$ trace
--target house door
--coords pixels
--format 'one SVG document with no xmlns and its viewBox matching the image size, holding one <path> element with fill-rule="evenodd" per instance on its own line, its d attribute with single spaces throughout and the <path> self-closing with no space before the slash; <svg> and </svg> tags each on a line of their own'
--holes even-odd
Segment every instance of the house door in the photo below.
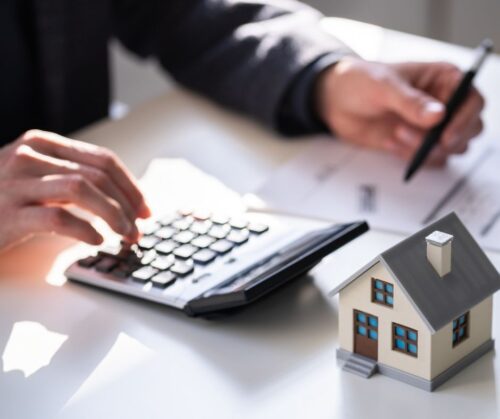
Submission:
<svg viewBox="0 0 500 419">
<path fill-rule="evenodd" d="M 378 317 L 356 310 L 354 310 L 354 328 L 353 332 L 354 336 L 354 352 L 369 358 L 376 360 L 378 359 Z"/>
</svg>

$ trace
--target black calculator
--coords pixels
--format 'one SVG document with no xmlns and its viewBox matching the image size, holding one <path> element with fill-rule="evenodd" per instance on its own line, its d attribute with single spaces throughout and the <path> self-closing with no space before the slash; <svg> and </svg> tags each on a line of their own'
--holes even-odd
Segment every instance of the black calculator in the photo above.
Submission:
<svg viewBox="0 0 500 419">
<path fill-rule="evenodd" d="M 151 219 L 140 226 L 142 236 L 138 243 L 131 245 L 120 243 L 105 246 L 71 265 L 65 273 L 69 279 L 173 307 L 182 310 L 189 315 L 200 315 L 223 311 L 246 305 L 252 302 L 312 268 L 324 257 L 368 230 L 366 221 L 333 225 L 291 217 L 286 217 L 250 212 L 236 215 L 214 214 L 204 210 L 183 209 L 156 219 Z"/>
</svg>

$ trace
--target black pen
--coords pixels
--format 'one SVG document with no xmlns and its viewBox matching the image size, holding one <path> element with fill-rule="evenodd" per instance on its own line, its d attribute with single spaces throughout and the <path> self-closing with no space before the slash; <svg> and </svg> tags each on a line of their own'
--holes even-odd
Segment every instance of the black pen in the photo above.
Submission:
<svg viewBox="0 0 500 419">
<path fill-rule="evenodd" d="M 466 98 L 470 90 L 474 78 L 480 69 L 488 55 L 493 51 L 493 44 L 491 40 L 485 38 L 479 47 L 479 54 L 475 63 L 471 69 L 465 73 L 457 88 L 446 105 L 446 112 L 443 120 L 430 130 L 420 148 L 416 153 L 411 162 L 407 170 L 404 179 L 406 183 L 414 174 L 424 162 L 428 155 L 439 141 L 445 129 L 460 107 Z"/>
</svg>

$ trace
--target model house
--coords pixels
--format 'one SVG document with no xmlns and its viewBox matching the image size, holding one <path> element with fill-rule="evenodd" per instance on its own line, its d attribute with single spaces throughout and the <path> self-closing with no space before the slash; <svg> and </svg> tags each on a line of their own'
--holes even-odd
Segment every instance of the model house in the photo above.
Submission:
<svg viewBox="0 0 500 419">
<path fill-rule="evenodd" d="M 340 346 L 337 351 L 338 358 L 345 360 L 344 369 L 368 377 L 377 372 L 430 391 L 434 389 L 465 367 L 493 348 L 492 332 L 492 296 L 500 287 L 500 275 L 479 246 L 456 215 L 452 213 L 410 237 L 377 257 L 332 291 L 332 295 L 339 292 L 339 338 Z"/>
</svg>

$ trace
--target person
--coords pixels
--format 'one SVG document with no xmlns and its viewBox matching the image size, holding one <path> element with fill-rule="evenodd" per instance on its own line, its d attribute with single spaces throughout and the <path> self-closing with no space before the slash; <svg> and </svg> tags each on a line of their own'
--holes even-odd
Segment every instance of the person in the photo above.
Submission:
<svg viewBox="0 0 500 419">
<path fill-rule="evenodd" d="M 408 160 L 421 142 L 425 132 L 443 118 L 445 102 L 459 81 L 462 72 L 453 65 L 439 62 L 386 64 L 364 61 L 340 41 L 324 32 L 319 25 L 320 13 L 302 3 L 286 0 L 75 0 L 69 2 L 51 0 L 4 0 L 0 6 L 0 20 L 4 36 L 0 37 L 0 49 L 2 53 L 0 111 L 2 121 L 0 131 L 0 174 L 0 248 L 4 249 L 34 233 L 48 231 L 73 237 L 92 244 L 99 244 L 103 238 L 89 223 L 67 211 L 66 204 L 79 206 L 104 219 L 113 230 L 131 240 L 137 240 L 136 219 L 150 216 L 150 211 L 132 175 L 111 151 L 60 136 L 106 116 L 110 98 L 108 54 L 108 40 L 115 37 L 129 50 L 143 58 L 153 57 L 180 83 L 224 106 L 240 111 L 287 135 L 295 135 L 328 131 L 345 141 L 386 151 Z M 442 165 L 450 155 L 465 152 L 469 143 L 482 129 L 481 112 L 485 101 L 474 88 L 429 158 L 429 164 Z"/>
</svg>

